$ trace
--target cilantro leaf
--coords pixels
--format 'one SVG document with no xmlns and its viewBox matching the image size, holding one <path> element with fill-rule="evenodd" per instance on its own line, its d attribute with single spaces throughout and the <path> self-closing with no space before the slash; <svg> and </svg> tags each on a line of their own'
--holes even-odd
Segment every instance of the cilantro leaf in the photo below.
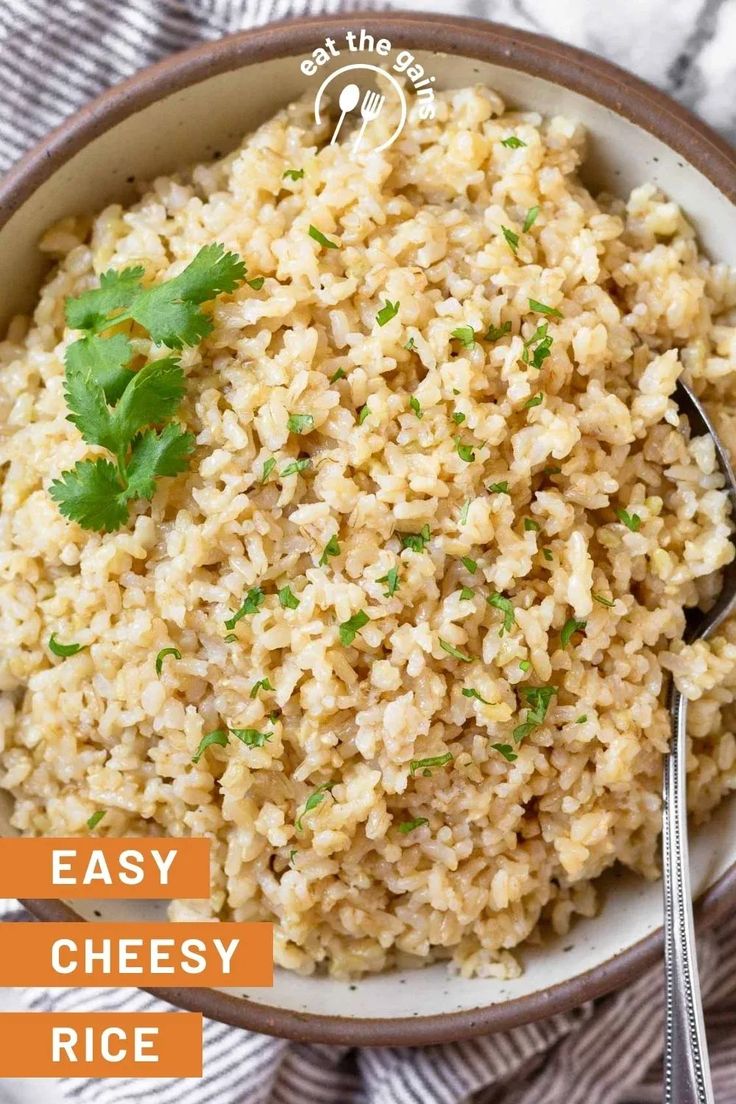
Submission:
<svg viewBox="0 0 736 1104">
<path fill-rule="evenodd" d="M 325 566 L 330 558 L 339 555 L 341 550 L 337 535 L 338 534 L 333 534 L 328 541 L 318 562 L 320 566 Z"/>
<path fill-rule="evenodd" d="M 641 526 L 641 517 L 635 513 L 630 513 L 623 509 L 616 509 L 616 517 L 633 532 L 638 532 Z"/>
<path fill-rule="evenodd" d="M 75 342 L 68 347 L 65 354 L 65 363 L 68 377 L 70 372 L 93 379 L 103 390 L 107 403 L 116 403 L 133 376 L 133 372 L 127 367 L 133 355 L 132 347 L 126 335 L 120 332 L 105 338 L 92 334 Z"/>
<path fill-rule="evenodd" d="M 140 283 L 146 271 L 141 265 L 120 270 L 109 270 L 101 274 L 99 288 L 89 290 L 74 298 L 67 299 L 65 305 L 65 315 L 67 323 L 71 328 L 87 331 L 93 333 L 106 328 L 113 323 L 109 318 L 111 311 L 120 311 L 128 307 L 140 290 Z"/>
<path fill-rule="evenodd" d="M 409 406 L 416 416 L 420 421 L 423 417 L 423 412 L 419 400 L 415 396 L 411 396 L 409 402 Z"/>
<path fill-rule="evenodd" d="M 387 588 L 383 595 L 386 597 L 392 597 L 400 587 L 398 568 L 394 567 L 389 570 L 386 575 L 377 579 L 376 582 L 384 582 L 387 584 Z"/>
<path fill-rule="evenodd" d="M 428 824 L 429 822 L 426 817 L 419 817 L 400 823 L 398 826 L 398 831 L 405 835 L 408 834 L 417 828 Z"/>
<path fill-rule="evenodd" d="M 561 647 L 566 648 L 575 632 L 583 631 L 586 627 L 588 621 L 582 620 L 578 620 L 574 618 L 568 618 L 563 627 L 560 634 Z"/>
<path fill-rule="evenodd" d="M 187 469 L 189 457 L 194 447 L 194 436 L 175 423 L 170 423 L 161 431 L 147 430 L 135 439 L 127 469 L 128 484 L 125 493 L 126 498 L 139 498 L 150 500 L 155 492 L 155 478 L 178 475 Z"/>
<path fill-rule="evenodd" d="M 298 608 L 300 601 L 293 593 L 290 587 L 288 585 L 278 590 L 278 596 L 279 602 L 282 608 L 294 609 Z"/>
<path fill-rule="evenodd" d="M 475 453 L 471 445 L 464 444 L 458 439 L 456 443 L 456 450 L 459 457 L 468 464 L 475 460 Z"/>
<path fill-rule="evenodd" d="M 331 241 L 319 230 L 314 225 L 310 224 L 308 232 L 310 237 L 324 247 L 334 249 L 339 248 L 338 243 Z"/>
<path fill-rule="evenodd" d="M 288 431 L 297 434 L 305 434 L 312 430 L 314 426 L 314 417 L 310 414 L 297 414 L 289 415 L 287 422 Z"/>
<path fill-rule="evenodd" d="M 262 467 L 262 473 L 259 482 L 263 484 L 267 481 L 269 476 L 275 467 L 276 465 L 276 459 L 272 456 L 267 458 Z"/>
<path fill-rule="evenodd" d="M 264 678 L 257 681 L 251 689 L 249 696 L 252 700 L 256 698 L 261 689 L 268 691 L 274 691 L 274 687 L 268 678 Z"/>
<path fill-rule="evenodd" d="M 495 750 L 498 751 L 506 761 L 513 762 L 518 759 L 518 754 L 513 749 L 511 745 L 500 743 L 495 743 L 490 746 Z"/>
<path fill-rule="evenodd" d="M 50 635 L 48 645 L 49 649 L 56 657 L 64 658 L 72 656 L 81 651 L 86 649 L 87 645 L 83 645 L 76 643 L 62 644 L 56 640 L 56 634 L 55 632 Z"/>
<path fill-rule="evenodd" d="M 178 276 L 143 290 L 132 299 L 128 306 L 128 315 L 146 328 L 153 342 L 176 350 L 197 343 L 211 332 L 213 324 L 210 318 L 199 309 L 200 305 L 225 292 L 232 292 L 245 277 L 245 264 L 236 254 L 227 252 L 221 243 L 212 243 L 201 248 L 192 261 Z"/>
<path fill-rule="evenodd" d="M 430 529 L 428 524 L 424 524 L 420 533 L 398 533 L 400 542 L 403 549 L 410 549 L 415 552 L 419 553 L 423 552 L 430 539 Z"/>
<path fill-rule="evenodd" d="M 469 325 L 463 325 L 458 327 L 451 332 L 451 337 L 459 341 L 464 348 L 473 348 L 475 344 L 475 334 L 473 328 Z"/>
<path fill-rule="evenodd" d="M 228 630 L 232 630 L 239 621 L 244 617 L 256 613 L 265 600 L 265 595 L 261 587 L 257 586 L 249 589 L 245 598 L 242 604 L 239 608 L 229 619 L 225 620 L 225 626 Z"/>
<path fill-rule="evenodd" d="M 464 652 L 442 638 L 438 638 L 441 648 L 452 657 L 464 662 L 468 663 L 472 662 L 473 657 Z"/>
<path fill-rule="evenodd" d="M 510 631 L 516 623 L 513 604 L 511 600 L 498 593 L 495 593 L 487 597 L 486 601 L 492 607 L 501 611 L 504 616 L 502 625 L 499 631 L 499 636 L 503 636 L 505 633 Z"/>
<path fill-rule="evenodd" d="M 311 466 L 311 458 L 304 458 L 302 459 L 298 459 L 286 465 L 279 474 L 283 477 L 286 477 L 291 475 L 300 473 Z"/>
<path fill-rule="evenodd" d="M 473 698 L 478 700 L 484 704 L 490 705 L 491 703 L 481 696 L 479 692 L 474 688 L 462 688 L 462 696 L 473 699 Z"/>
<path fill-rule="evenodd" d="M 155 666 L 156 674 L 160 677 L 162 673 L 164 659 L 168 656 L 173 656 L 177 661 L 182 659 L 181 652 L 175 647 L 165 647 L 158 652 L 155 662 Z"/>
<path fill-rule="evenodd" d="M 475 574 L 478 566 L 476 561 L 469 557 L 461 557 L 461 561 L 463 565 L 470 574 Z"/>
<path fill-rule="evenodd" d="M 615 601 L 607 598 L 601 594 L 592 591 L 592 598 L 597 602 L 603 606 L 609 608 L 614 607 Z"/>
<path fill-rule="evenodd" d="M 171 417 L 180 404 L 185 388 L 184 375 L 178 359 L 173 355 L 148 363 L 133 375 L 112 415 L 113 445 L 109 450 L 118 453 L 146 426 L 161 424 Z"/>
<path fill-rule="evenodd" d="M 376 319 L 379 327 L 383 327 L 398 314 L 400 304 L 398 300 L 392 303 L 390 300 L 386 299 L 383 307 L 377 312 Z"/>
<path fill-rule="evenodd" d="M 490 324 L 487 331 L 483 339 L 494 343 L 510 333 L 512 329 L 512 323 L 509 321 L 505 321 L 500 327 L 496 327 Z"/>
<path fill-rule="evenodd" d="M 551 307 L 532 298 L 529 298 L 528 303 L 531 310 L 537 313 L 552 317 L 559 318 L 563 317 L 562 313 L 556 308 Z"/>
<path fill-rule="evenodd" d="M 272 738 L 273 732 L 261 732 L 253 728 L 230 728 L 228 731 L 248 747 L 262 747 Z"/>
<path fill-rule="evenodd" d="M 318 786 L 308 798 L 300 815 L 296 821 L 295 826 L 298 832 L 303 830 L 303 817 L 317 807 L 322 803 L 327 793 L 330 793 L 336 784 L 335 782 L 329 782 Z"/>
<path fill-rule="evenodd" d="M 413 775 L 419 770 L 426 776 L 431 776 L 431 767 L 442 767 L 453 761 L 453 755 L 449 752 L 442 755 L 434 756 L 421 759 L 415 759 L 410 761 L 410 774 Z"/>
<path fill-rule="evenodd" d="M 526 143 L 515 135 L 511 135 L 501 140 L 501 144 L 506 147 L 512 149 L 517 149 L 526 147 L 527 143 Z"/>
<path fill-rule="evenodd" d="M 501 225 L 501 229 L 506 242 L 515 256 L 518 248 L 519 240 L 519 235 L 505 226 Z"/>
<path fill-rule="evenodd" d="M 500 482 L 492 483 L 487 486 L 487 490 L 491 493 L 505 494 L 510 495 L 508 487 L 508 481 L 502 481 Z"/>
<path fill-rule="evenodd" d="M 127 520 L 128 510 L 125 497 L 116 468 L 109 461 L 101 459 L 80 461 L 72 469 L 61 473 L 61 477 L 52 482 L 49 489 L 50 496 L 57 504 L 63 516 L 78 523 L 83 529 L 111 532 L 119 528 Z"/>
<path fill-rule="evenodd" d="M 292 181 L 296 181 L 304 177 L 305 171 L 303 168 L 297 170 L 292 168 L 290 168 L 285 170 L 283 174 L 282 173 L 283 178 L 288 178 L 292 180 Z"/>
<path fill-rule="evenodd" d="M 113 452 L 119 452 L 120 439 L 101 384 L 94 379 L 89 369 L 81 366 L 73 367 L 67 364 L 65 372 L 64 393 L 69 412 L 66 417 L 80 432 L 84 441 L 89 444 L 102 446 Z"/>
<path fill-rule="evenodd" d="M 89 830 L 94 830 L 101 821 L 106 816 L 106 810 L 97 810 L 90 816 L 86 823 Z"/>
<path fill-rule="evenodd" d="M 369 622 L 369 618 L 365 611 L 361 610 L 347 620 L 341 623 L 339 627 L 339 635 L 340 641 L 343 646 L 350 646 L 361 629 Z"/>
<path fill-rule="evenodd" d="M 523 232 L 527 232 L 531 229 L 537 218 L 540 212 L 540 206 L 533 206 L 528 210 L 523 223 Z"/>
<path fill-rule="evenodd" d="M 210 732 L 204 735 L 201 740 L 197 750 L 191 761 L 196 764 L 199 762 L 205 750 L 212 745 L 227 746 L 228 740 L 228 734 L 227 730 L 219 729 Z"/>
</svg>

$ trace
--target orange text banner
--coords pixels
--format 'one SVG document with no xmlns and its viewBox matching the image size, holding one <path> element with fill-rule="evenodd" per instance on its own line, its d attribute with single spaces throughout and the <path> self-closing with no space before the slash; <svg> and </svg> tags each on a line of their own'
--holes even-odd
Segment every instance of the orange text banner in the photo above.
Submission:
<svg viewBox="0 0 736 1104">
<path fill-rule="evenodd" d="M 7 1078 L 66 1077 L 202 1077 L 202 1016 L 194 1013 L 68 1013 L 0 1013 L 0 1076 Z"/>
<path fill-rule="evenodd" d="M 210 894 L 209 871 L 209 841 L 204 838 L 167 839 L 163 838 L 102 838 L 15 837 L 0 839 L 0 874 L 3 896 L 14 898 L 119 899 L 139 899 L 208 898 Z"/>
<path fill-rule="evenodd" d="M 0 986 L 104 986 L 174 986 L 181 987 L 224 986 L 270 987 L 273 983 L 273 924 L 258 922 L 189 922 L 57 923 L 19 922 L 3 926 L 0 942 Z"/>
</svg>

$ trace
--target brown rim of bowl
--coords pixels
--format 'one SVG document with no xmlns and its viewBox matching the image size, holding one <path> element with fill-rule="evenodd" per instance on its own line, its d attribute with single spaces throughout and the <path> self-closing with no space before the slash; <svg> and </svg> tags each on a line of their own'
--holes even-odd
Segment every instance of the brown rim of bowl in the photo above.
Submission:
<svg viewBox="0 0 736 1104">
<path fill-rule="evenodd" d="M 393 45 L 458 55 L 533 74 L 581 94 L 619 114 L 669 145 L 736 203 L 736 153 L 709 126 L 661 92 L 613 64 L 578 49 L 544 37 L 476 19 L 403 12 L 351 13 L 350 21 L 379 36 L 388 31 Z M 155 988 L 148 991 L 175 1005 L 239 1027 L 306 1042 L 364 1045 L 432 1045 L 507 1029 L 559 1013 L 628 983 L 661 956 L 661 928 L 595 968 L 542 991 L 495 1005 L 451 1013 L 406 1019 L 339 1017 L 293 1011 L 260 1004 L 210 989 Z M 344 31 L 347 16 L 335 18 L 323 17 L 279 23 L 230 36 L 182 52 L 144 70 L 90 102 L 23 157 L 0 183 L 0 228 L 35 189 L 76 152 L 113 125 L 156 100 L 215 75 L 261 61 L 307 53 L 326 35 Z M 701 897 L 697 910 L 700 925 L 714 925 L 736 903 L 736 863 Z M 27 900 L 22 902 L 40 921 L 83 919 L 59 900 Z"/>
</svg>

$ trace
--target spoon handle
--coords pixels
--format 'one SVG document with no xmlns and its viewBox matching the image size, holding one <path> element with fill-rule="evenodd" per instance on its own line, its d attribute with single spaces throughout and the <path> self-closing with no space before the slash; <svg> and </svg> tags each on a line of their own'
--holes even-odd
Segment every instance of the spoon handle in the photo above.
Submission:
<svg viewBox="0 0 736 1104">
<path fill-rule="evenodd" d="M 665 1104 L 714 1104 L 699 982 L 690 881 L 687 823 L 686 790 L 687 739 L 686 734 L 687 700 L 672 686 L 671 696 L 672 744 L 665 761 L 663 797 L 663 867 L 666 1000 L 665 1020 L 664 1095 Z"/>
</svg>

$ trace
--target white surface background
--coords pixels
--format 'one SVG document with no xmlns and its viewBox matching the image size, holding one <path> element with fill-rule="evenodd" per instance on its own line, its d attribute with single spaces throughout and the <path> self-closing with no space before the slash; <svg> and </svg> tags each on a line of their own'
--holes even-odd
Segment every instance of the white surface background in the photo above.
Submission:
<svg viewBox="0 0 736 1104">
<path fill-rule="evenodd" d="M 732 140 L 736 142 L 736 102 L 733 92 L 736 69 L 736 0 L 421 0 L 387 1 L 386 8 L 464 14 L 489 18 L 563 40 L 608 58 L 659 86 L 704 117 Z M 0 1104 L 59 1104 L 64 1099 L 55 1081 L 0 1080 Z M 12 1011 L 24 1009 L 17 991 L 0 989 L 0 1011 Z"/>
</svg>

